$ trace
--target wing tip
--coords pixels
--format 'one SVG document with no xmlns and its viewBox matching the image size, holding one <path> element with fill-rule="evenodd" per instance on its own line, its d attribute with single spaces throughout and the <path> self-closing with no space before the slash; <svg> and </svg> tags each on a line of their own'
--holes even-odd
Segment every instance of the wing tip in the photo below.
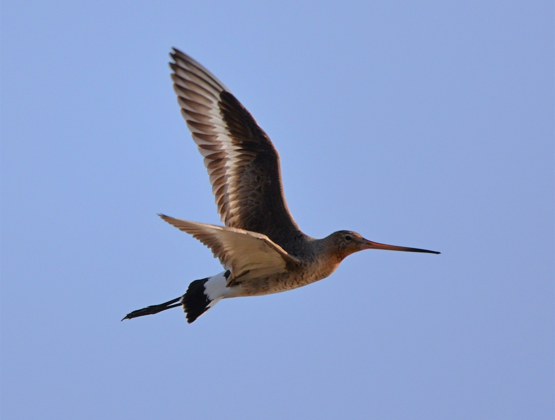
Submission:
<svg viewBox="0 0 555 420">
<path fill-rule="evenodd" d="M 171 47 L 171 51 L 172 50 L 169 54 L 172 59 L 175 59 L 175 57 L 180 55 L 184 55 L 184 53 L 182 51 L 175 47 Z"/>
</svg>

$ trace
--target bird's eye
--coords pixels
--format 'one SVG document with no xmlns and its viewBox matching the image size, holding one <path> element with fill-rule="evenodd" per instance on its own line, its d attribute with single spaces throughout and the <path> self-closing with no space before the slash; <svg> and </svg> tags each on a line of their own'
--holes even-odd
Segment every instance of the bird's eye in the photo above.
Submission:
<svg viewBox="0 0 555 420">
<path fill-rule="evenodd" d="M 346 241 L 351 241 L 352 239 L 353 238 L 349 235 L 346 235 L 345 238 Z"/>
</svg>

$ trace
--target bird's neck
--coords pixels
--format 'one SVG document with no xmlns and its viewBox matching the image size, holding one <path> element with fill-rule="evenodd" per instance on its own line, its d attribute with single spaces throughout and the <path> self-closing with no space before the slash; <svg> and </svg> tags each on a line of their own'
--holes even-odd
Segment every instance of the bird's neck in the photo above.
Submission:
<svg viewBox="0 0 555 420">
<path fill-rule="evenodd" d="M 314 270 L 318 275 L 319 279 L 324 278 L 332 274 L 337 268 L 346 256 L 341 255 L 333 250 L 324 238 L 320 240 L 315 240 L 313 244 L 313 258 Z"/>
</svg>

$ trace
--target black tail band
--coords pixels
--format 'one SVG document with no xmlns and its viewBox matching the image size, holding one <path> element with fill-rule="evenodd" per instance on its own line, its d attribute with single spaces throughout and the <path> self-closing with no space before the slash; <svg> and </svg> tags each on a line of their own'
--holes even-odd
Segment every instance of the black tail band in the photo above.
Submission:
<svg viewBox="0 0 555 420">
<path fill-rule="evenodd" d="M 205 284 L 208 280 L 208 278 L 192 281 L 182 299 L 183 306 L 186 313 L 187 322 L 190 323 L 194 322 L 198 317 L 208 310 L 211 301 L 206 294 Z"/>
</svg>

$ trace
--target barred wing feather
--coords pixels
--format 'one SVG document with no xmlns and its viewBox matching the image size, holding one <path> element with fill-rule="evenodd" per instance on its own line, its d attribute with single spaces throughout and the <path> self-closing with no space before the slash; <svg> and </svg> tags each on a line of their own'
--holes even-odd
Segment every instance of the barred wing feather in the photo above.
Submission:
<svg viewBox="0 0 555 420">
<path fill-rule="evenodd" d="M 277 243 L 284 244 L 291 237 L 299 234 L 300 230 L 289 212 L 283 193 L 280 169 L 279 156 L 271 141 L 252 116 L 218 79 L 195 60 L 175 48 L 171 56 L 174 60 L 170 65 L 173 71 L 172 77 L 181 112 L 204 159 L 221 219 L 225 226 L 259 233 L 267 236 Z"/>
</svg>

